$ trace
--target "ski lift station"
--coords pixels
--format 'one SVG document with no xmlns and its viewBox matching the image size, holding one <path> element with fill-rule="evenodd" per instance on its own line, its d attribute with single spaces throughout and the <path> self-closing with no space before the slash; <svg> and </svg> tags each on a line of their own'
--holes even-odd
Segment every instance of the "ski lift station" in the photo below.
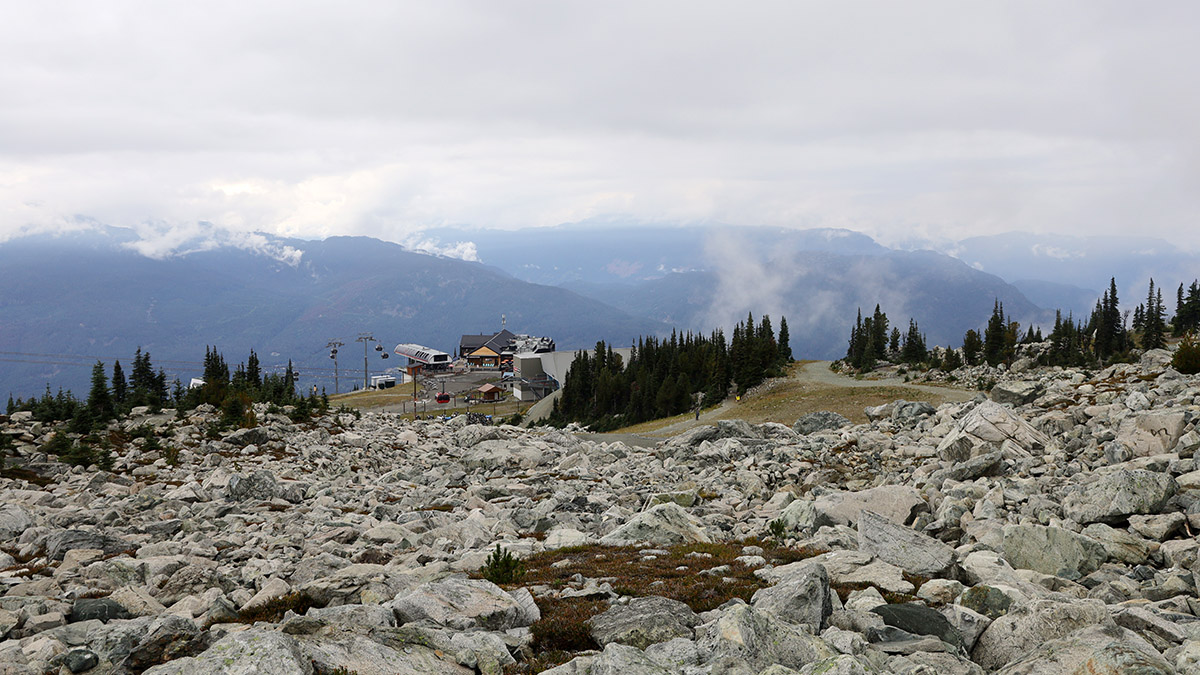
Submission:
<svg viewBox="0 0 1200 675">
<path fill-rule="evenodd" d="M 444 370 L 449 368 L 451 364 L 451 356 L 447 353 L 417 344 L 411 343 L 403 343 L 396 346 L 394 352 L 409 359 L 411 365 L 419 365 L 422 369 L 427 371 Z"/>
</svg>

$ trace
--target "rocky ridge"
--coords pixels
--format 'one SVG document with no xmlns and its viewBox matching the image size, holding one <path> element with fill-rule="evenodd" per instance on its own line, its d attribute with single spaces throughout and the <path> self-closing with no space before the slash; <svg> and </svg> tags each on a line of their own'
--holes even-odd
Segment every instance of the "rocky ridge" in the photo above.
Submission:
<svg viewBox="0 0 1200 675">
<path fill-rule="evenodd" d="M 532 658 L 542 608 L 572 597 L 607 601 L 607 607 L 586 625 L 597 648 L 549 671 L 556 673 L 1121 673 L 1200 673 L 1200 595 L 1197 588 L 1200 518 L 1200 429 L 1200 378 L 1177 374 L 1153 351 L 1139 363 L 1117 365 L 1094 374 L 1067 368 L 1008 371 L 988 398 L 939 406 L 902 401 L 868 410 L 868 425 L 822 414 L 790 426 L 729 421 L 696 428 L 647 449 L 583 440 L 565 431 L 402 420 L 390 414 L 332 415 L 301 425 L 261 408 L 259 426 L 208 439 L 204 431 L 217 412 L 202 408 L 181 419 L 144 412 L 121 423 L 127 431 L 150 424 L 177 454 L 129 444 L 110 473 L 56 464 L 36 450 L 51 431 L 18 412 L 0 425 L 16 442 L 22 464 L 54 478 L 44 486 L 9 477 L 0 488 L 0 673 L 88 672 L 93 673 L 496 673 Z M 497 584 L 471 576 L 497 546 L 529 560 L 555 550 L 577 563 L 607 546 L 637 545 L 646 559 L 668 555 L 672 547 L 744 540 L 737 561 L 706 576 L 752 570 L 761 587 L 746 596 L 700 612 L 672 599 L 623 595 L 615 578 L 577 574 L 562 583 Z M 768 533 L 804 555 L 783 564 L 753 538 Z"/>
</svg>

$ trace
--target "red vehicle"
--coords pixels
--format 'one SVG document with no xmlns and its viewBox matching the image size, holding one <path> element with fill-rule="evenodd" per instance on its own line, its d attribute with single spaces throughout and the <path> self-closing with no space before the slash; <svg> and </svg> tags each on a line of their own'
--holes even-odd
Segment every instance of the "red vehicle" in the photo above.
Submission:
<svg viewBox="0 0 1200 675">
<path fill-rule="evenodd" d="M 451 399 L 451 395 L 444 393 L 439 393 L 435 399 L 437 403 L 449 403 Z"/>
</svg>

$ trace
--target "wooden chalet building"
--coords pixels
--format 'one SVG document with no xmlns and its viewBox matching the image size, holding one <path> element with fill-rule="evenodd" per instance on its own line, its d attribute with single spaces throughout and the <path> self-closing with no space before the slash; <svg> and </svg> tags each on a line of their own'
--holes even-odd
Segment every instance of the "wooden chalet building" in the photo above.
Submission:
<svg viewBox="0 0 1200 675">
<path fill-rule="evenodd" d="M 466 360 L 471 368 L 482 369 L 500 369 L 506 352 L 510 360 L 512 355 L 510 344 L 514 342 L 516 335 L 506 329 L 494 334 L 463 335 L 460 341 L 458 356 Z"/>
</svg>

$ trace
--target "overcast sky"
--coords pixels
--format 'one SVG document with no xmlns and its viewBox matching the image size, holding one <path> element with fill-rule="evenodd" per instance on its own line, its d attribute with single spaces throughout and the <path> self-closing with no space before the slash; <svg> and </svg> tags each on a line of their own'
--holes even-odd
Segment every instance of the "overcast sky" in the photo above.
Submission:
<svg viewBox="0 0 1200 675">
<path fill-rule="evenodd" d="M 112 225 L 186 229 L 203 220 L 228 228 L 310 237 L 359 233 L 403 242 L 416 229 L 446 225 L 516 228 L 611 217 L 648 221 L 848 227 L 893 243 L 917 236 L 952 237 L 1012 230 L 1086 234 L 1147 233 L 1200 247 L 1200 39 L 1200 2 L 1014 2 L 500 2 L 158 2 L 36 2 L 0 0 L 0 237 L 58 226 L 79 215 Z"/>
</svg>

